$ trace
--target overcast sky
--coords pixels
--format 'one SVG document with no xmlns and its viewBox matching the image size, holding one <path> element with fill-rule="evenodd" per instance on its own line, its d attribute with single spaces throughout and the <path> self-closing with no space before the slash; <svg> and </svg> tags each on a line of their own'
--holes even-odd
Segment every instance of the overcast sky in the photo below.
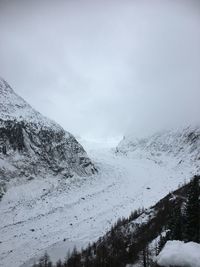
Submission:
<svg viewBox="0 0 200 267">
<path fill-rule="evenodd" d="M 131 131 L 136 135 L 143 135 L 162 128 L 183 124 L 200 123 L 200 6 L 197 0 L 112 0 L 108 1 L 100 0 L 31 1 L 12 0 L 0 0 L 0 76 L 7 80 L 18 94 L 25 98 L 31 105 L 44 114 L 60 123 L 67 130 L 77 135 L 95 138 L 104 137 L 112 137 L 124 135 L 127 131 Z"/>
</svg>

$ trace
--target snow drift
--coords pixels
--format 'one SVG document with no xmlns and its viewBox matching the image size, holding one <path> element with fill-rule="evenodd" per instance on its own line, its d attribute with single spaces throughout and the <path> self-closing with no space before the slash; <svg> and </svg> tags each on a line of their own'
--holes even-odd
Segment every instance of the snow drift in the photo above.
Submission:
<svg viewBox="0 0 200 267">
<path fill-rule="evenodd" d="M 200 267 L 200 244 L 195 243 L 193 242 L 185 243 L 181 241 L 168 241 L 161 252 L 160 253 L 157 257 L 157 261 L 158 265 L 166 267 L 174 266 L 189 267 Z"/>
</svg>

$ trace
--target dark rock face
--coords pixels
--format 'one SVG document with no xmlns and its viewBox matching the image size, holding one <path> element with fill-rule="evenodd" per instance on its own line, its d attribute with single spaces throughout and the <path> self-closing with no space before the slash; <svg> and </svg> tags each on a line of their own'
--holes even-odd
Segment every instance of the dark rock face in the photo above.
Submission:
<svg viewBox="0 0 200 267">
<path fill-rule="evenodd" d="M 2 154 L 7 154 L 7 151 L 11 149 L 15 150 L 13 151 L 19 150 L 17 151 L 22 151 L 25 149 L 25 145 L 24 141 L 23 132 L 24 123 L 23 122 L 3 121 L 0 118 L 0 152 L 4 153 Z"/>
<path fill-rule="evenodd" d="M 65 131 L 59 125 L 43 116 L 36 111 L 21 98 L 17 96 L 7 83 L 0 79 L 0 163 L 0 180 L 10 180 L 11 178 L 24 176 L 29 177 L 33 175 L 57 175 L 59 174 L 65 177 L 70 177 L 76 174 L 80 176 L 85 176 L 93 174 L 97 172 L 97 170 L 87 155 L 83 148 L 71 134 Z"/>
</svg>

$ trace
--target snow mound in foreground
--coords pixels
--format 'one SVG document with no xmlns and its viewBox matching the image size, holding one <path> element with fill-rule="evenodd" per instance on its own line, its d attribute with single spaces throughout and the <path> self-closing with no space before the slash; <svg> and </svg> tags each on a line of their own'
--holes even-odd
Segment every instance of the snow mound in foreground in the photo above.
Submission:
<svg viewBox="0 0 200 267">
<path fill-rule="evenodd" d="M 168 267 L 172 266 L 191 267 L 200 267 L 200 244 L 198 244 L 193 242 L 185 243 L 181 241 L 168 241 L 163 249 L 157 257 L 157 261 L 158 265 Z"/>
</svg>

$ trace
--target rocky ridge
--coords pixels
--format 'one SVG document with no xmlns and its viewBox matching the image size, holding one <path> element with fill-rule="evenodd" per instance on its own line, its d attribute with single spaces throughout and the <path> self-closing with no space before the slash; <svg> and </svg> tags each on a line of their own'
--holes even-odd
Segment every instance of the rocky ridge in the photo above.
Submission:
<svg viewBox="0 0 200 267">
<path fill-rule="evenodd" d="M 0 78 L 0 181 L 2 185 L 13 178 L 18 178 L 18 177 L 30 179 L 36 176 L 59 175 L 66 178 L 73 176 L 75 174 L 79 176 L 86 176 L 91 175 L 97 172 L 97 170 L 87 155 L 83 147 L 78 142 L 73 135 L 67 132 L 59 125 L 53 121 L 47 118 L 35 110 L 24 100 L 14 92 L 7 82 Z"/>
</svg>

